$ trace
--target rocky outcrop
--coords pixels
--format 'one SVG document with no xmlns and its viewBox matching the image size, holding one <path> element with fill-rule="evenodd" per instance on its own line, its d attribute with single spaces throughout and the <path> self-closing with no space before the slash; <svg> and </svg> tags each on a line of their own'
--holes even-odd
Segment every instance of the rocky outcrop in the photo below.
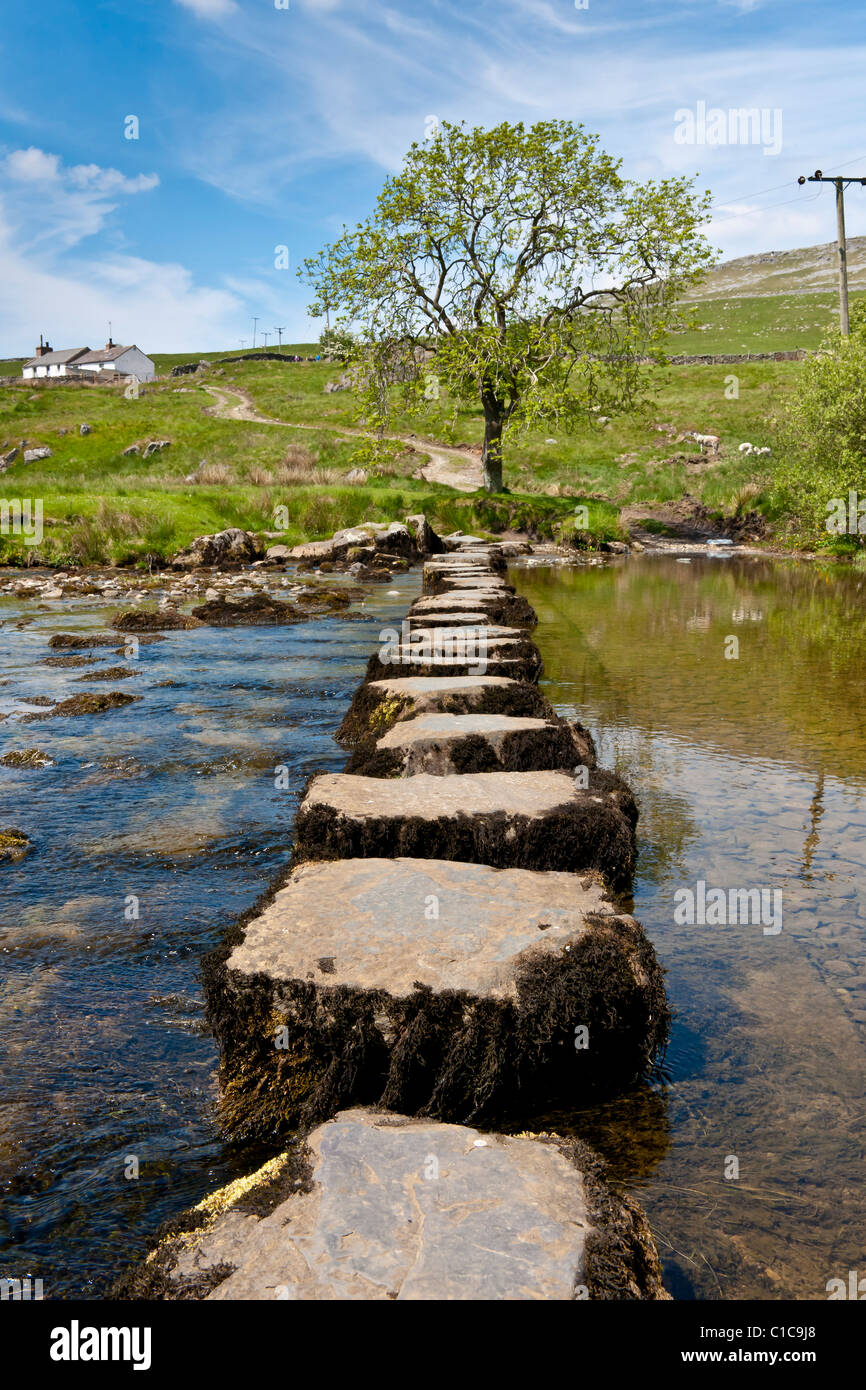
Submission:
<svg viewBox="0 0 866 1390">
<path fill-rule="evenodd" d="M 144 633 L 175 630 L 187 630 L 201 626 L 196 618 L 181 612 L 172 606 L 167 605 L 159 608 L 151 608 L 131 609 L 116 613 L 112 620 L 112 626 L 120 632 L 131 633 Z"/>
<path fill-rule="evenodd" d="M 262 557 L 262 550 L 255 536 L 239 528 L 228 528 L 220 532 L 199 537 L 173 558 L 172 569 L 191 569 L 201 567 L 235 568 L 248 564 Z"/>
<path fill-rule="evenodd" d="M 208 601 L 191 609 L 193 617 L 200 622 L 213 626 L 270 625 L 291 625 L 305 620 L 311 615 L 291 603 L 272 599 L 269 595 L 257 594 L 233 601 L 223 596 Z"/>
</svg>

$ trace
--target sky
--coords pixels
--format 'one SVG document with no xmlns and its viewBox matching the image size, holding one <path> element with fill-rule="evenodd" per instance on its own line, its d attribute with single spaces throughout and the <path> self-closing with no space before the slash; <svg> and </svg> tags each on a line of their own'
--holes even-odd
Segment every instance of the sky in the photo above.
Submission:
<svg viewBox="0 0 866 1390">
<path fill-rule="evenodd" d="M 257 315 L 257 341 L 311 341 L 322 328 L 305 313 L 310 294 L 294 274 L 301 261 L 369 214 L 385 178 L 397 171 L 411 142 L 427 139 L 436 119 L 479 125 L 557 119 L 582 122 L 635 180 L 687 173 L 712 192 L 715 210 L 706 234 L 725 259 L 835 239 L 834 190 L 795 181 L 814 171 L 866 175 L 866 32 L 856 0 L 851 0 L 505 0 L 179 0 L 40 0 L 39 4 L 6 6 L 0 38 L 0 356 L 30 355 L 42 332 L 55 347 L 100 346 L 108 336 L 151 352 L 200 352 L 251 345 Z M 753 140 L 732 142 L 728 111 L 754 107 L 765 114 Z M 853 185 L 846 200 L 848 235 L 866 234 L 866 186 Z"/>
</svg>

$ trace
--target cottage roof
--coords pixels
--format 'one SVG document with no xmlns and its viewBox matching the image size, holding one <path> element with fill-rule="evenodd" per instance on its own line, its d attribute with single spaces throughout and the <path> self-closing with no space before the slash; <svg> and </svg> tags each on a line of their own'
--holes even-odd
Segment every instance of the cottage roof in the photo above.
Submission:
<svg viewBox="0 0 866 1390">
<path fill-rule="evenodd" d="M 39 365 L 56 365 L 67 364 L 82 357 L 90 352 L 89 346 L 79 348 L 51 351 L 40 356 L 35 357 L 24 363 L 24 367 L 33 367 Z"/>
<path fill-rule="evenodd" d="M 87 350 L 87 354 L 76 363 L 77 366 L 114 361 L 132 349 L 136 345 L 116 345 L 112 347 L 93 351 Z"/>
</svg>

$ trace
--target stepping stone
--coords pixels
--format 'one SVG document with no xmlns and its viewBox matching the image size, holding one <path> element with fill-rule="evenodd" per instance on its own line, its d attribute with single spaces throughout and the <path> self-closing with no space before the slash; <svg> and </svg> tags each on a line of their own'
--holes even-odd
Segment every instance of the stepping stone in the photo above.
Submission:
<svg viewBox="0 0 866 1390">
<path fill-rule="evenodd" d="M 503 590 L 475 590 L 450 591 L 432 596 L 419 598 L 412 606 L 410 614 L 414 617 L 442 613 L 483 611 L 490 622 L 508 626 L 532 627 L 537 623 L 537 616 L 525 597 Z"/>
<path fill-rule="evenodd" d="M 457 776 L 418 775 L 406 778 L 378 779 L 347 774 L 325 774 L 312 778 L 296 818 L 295 862 L 343 858 L 414 856 L 488 864 L 492 866 L 576 872 L 597 869 L 614 889 L 629 887 L 635 861 L 634 804 L 626 785 L 609 773 L 590 772 L 588 789 L 577 788 L 573 776 L 557 771 L 471 773 Z"/>
<path fill-rule="evenodd" d="M 484 676 L 389 677 L 384 680 L 364 683 L 357 691 L 336 735 L 337 741 L 345 747 L 353 747 L 369 737 L 379 737 L 397 722 L 425 712 L 478 713 L 496 713 L 550 719 L 555 717 L 552 708 L 536 686 L 499 676 Z"/>
<path fill-rule="evenodd" d="M 497 592 L 515 593 L 513 586 L 506 583 L 505 579 L 486 570 L 482 571 L 462 570 L 451 572 L 442 570 L 424 571 L 423 578 L 423 592 L 428 595 L 450 592 L 459 592 L 491 589 Z"/>
<path fill-rule="evenodd" d="M 490 571 L 503 572 L 507 567 L 507 557 L 499 550 L 484 552 L 447 554 L 428 557 L 424 564 L 424 569 L 439 570 L 453 572 L 469 568 L 473 569 L 486 567 Z"/>
<path fill-rule="evenodd" d="M 284 1132 L 328 1118 L 343 1105 L 360 1102 L 452 1120 L 539 1113 L 544 1105 L 584 1106 L 594 1088 L 628 1088 L 647 1072 L 666 1040 L 669 1022 L 661 969 L 641 925 L 613 907 L 597 874 L 538 873 L 422 858 L 376 858 L 300 865 L 259 915 L 206 968 L 207 1009 L 220 1041 L 221 1119 L 229 1133 L 249 1137 Z"/>
<path fill-rule="evenodd" d="M 398 723 L 370 746 L 362 745 L 346 767 L 348 772 L 366 776 L 409 776 L 421 773 L 444 775 L 472 772 L 546 770 L 573 770 L 576 765 L 594 768 L 596 760 L 593 741 L 587 730 L 562 720 L 550 721 L 493 714 L 465 714 L 427 713 Z"/>
<path fill-rule="evenodd" d="M 547 1135 L 514 1137 L 359 1109 L 344 1111 L 253 1173 L 212 1194 L 176 1221 L 155 1251 L 117 1284 L 112 1296 L 136 1299 L 235 1301 L 499 1301 L 666 1300 L 658 1255 L 645 1215 L 631 1198 L 615 1194 L 599 1175 L 602 1165 L 582 1142 Z"/>
<path fill-rule="evenodd" d="M 486 625 L 473 628 L 469 627 L 429 629 L 418 627 L 385 643 L 368 661 L 366 681 L 385 679 L 397 672 L 409 675 L 499 675 L 518 680 L 536 682 L 544 670 L 539 650 L 522 630 L 512 637 L 493 637 Z M 392 629 L 395 638 L 399 635 Z"/>
<path fill-rule="evenodd" d="M 526 634 L 525 630 L 517 627 L 506 627 L 496 624 L 491 624 L 485 613 L 466 611 L 463 612 L 424 614 L 417 616 L 411 611 L 405 620 L 406 631 L 413 631 L 419 628 L 458 628 L 477 627 L 486 628 L 491 637 L 517 637 Z"/>
</svg>

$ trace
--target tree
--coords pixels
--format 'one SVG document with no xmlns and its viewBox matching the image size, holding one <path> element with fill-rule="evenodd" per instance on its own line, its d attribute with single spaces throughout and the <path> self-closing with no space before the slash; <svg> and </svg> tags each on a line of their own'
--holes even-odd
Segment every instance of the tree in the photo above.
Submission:
<svg viewBox="0 0 866 1390">
<path fill-rule="evenodd" d="M 681 319 L 678 307 L 683 291 L 712 260 L 699 228 L 707 217 L 708 195 L 700 200 L 683 177 L 639 184 L 623 180 L 618 162 L 599 149 L 598 138 L 564 120 L 531 126 L 503 124 L 489 130 L 442 123 L 433 139 L 410 147 L 401 172 L 386 181 L 371 217 L 304 264 L 300 273 L 316 294 L 309 313 L 319 317 L 327 304 L 344 327 L 355 330 L 356 351 L 365 360 L 368 380 L 367 417 L 383 428 L 389 393 L 381 386 L 396 362 L 417 399 L 437 397 L 442 387 L 459 403 L 480 403 L 484 417 L 483 471 L 487 491 L 502 489 L 503 439 L 512 431 L 555 422 L 567 431 L 602 410 L 609 414 L 635 401 L 641 377 L 638 354 L 659 355 L 663 335 Z"/>
<path fill-rule="evenodd" d="M 852 309 L 849 337 L 836 330 L 827 337 L 819 354 L 805 361 L 795 391 L 787 407 L 781 429 L 780 461 L 775 472 L 775 504 L 794 526 L 810 538 L 836 547 L 844 537 L 848 546 L 856 549 L 866 544 L 866 306 L 857 303 Z"/>
<path fill-rule="evenodd" d="M 334 328 L 326 328 L 319 336 L 319 345 L 323 353 L 328 359 L 338 362 L 345 362 L 350 360 L 353 354 L 354 342 L 353 335 L 344 329 Z"/>
</svg>

